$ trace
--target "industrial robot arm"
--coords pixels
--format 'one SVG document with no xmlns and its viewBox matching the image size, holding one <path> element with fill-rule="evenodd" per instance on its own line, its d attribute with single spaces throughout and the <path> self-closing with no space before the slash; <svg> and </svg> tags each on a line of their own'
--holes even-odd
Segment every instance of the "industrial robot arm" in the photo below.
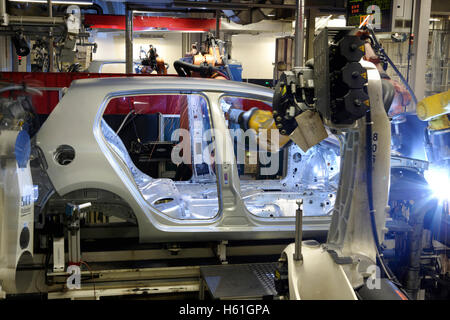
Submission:
<svg viewBox="0 0 450 320">
<path fill-rule="evenodd" d="M 429 125 L 425 130 L 425 146 L 427 157 L 430 162 L 430 169 L 425 173 L 426 177 L 435 196 L 442 200 L 450 201 L 449 191 L 450 185 L 450 122 L 449 118 L 450 108 L 450 90 L 442 93 L 430 96 L 418 102 L 416 109 L 417 115 L 421 121 L 428 121 Z"/>
<path fill-rule="evenodd" d="M 384 264 L 380 250 L 380 242 L 384 235 L 390 177 L 390 125 L 383 97 L 382 81 L 379 71 L 373 63 L 363 60 L 365 49 L 364 42 L 355 28 L 325 28 L 314 40 L 314 67 L 310 64 L 303 68 L 297 68 L 282 75 L 275 91 L 273 106 L 273 117 L 280 134 L 288 136 L 305 151 L 327 137 L 326 127 L 333 133 L 342 134 L 340 181 L 327 242 L 322 245 L 289 245 L 282 254 L 282 260 L 288 269 L 289 295 L 290 299 L 356 299 L 355 290 L 366 284 L 367 277 L 386 276 L 390 281 L 392 276 Z"/>
</svg>

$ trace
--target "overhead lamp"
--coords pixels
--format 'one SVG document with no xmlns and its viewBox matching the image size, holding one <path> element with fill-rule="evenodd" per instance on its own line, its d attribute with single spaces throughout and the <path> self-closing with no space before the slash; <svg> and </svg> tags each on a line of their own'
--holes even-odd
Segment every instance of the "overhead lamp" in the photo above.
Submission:
<svg viewBox="0 0 450 320">
<path fill-rule="evenodd" d="M 92 5 L 93 3 L 93 1 L 73 1 L 53 0 L 52 3 L 54 5 Z M 37 3 L 42 4 L 46 4 L 49 2 L 46 0 L 9 0 L 9 2 L 29 3 Z"/>
</svg>

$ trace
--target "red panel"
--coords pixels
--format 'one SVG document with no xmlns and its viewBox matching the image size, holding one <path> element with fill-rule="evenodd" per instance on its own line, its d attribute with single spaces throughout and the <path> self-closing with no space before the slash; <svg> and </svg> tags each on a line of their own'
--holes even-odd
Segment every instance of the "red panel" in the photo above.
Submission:
<svg viewBox="0 0 450 320">
<path fill-rule="evenodd" d="M 181 18 L 163 17 L 135 16 L 133 20 L 133 30 L 141 31 L 144 30 L 159 30 L 182 31 L 206 31 L 215 30 L 216 24 L 216 19 L 210 19 Z M 84 23 L 94 29 L 116 29 L 125 30 L 125 16 L 113 15 L 84 15 Z"/>
<path fill-rule="evenodd" d="M 105 114 L 128 114 L 130 110 L 134 109 L 137 114 L 153 114 L 157 113 L 168 114 L 181 114 L 181 112 L 187 105 L 186 96 L 180 95 L 150 95 L 146 96 L 124 97 L 111 99 L 111 100 L 105 110 Z"/>
<path fill-rule="evenodd" d="M 59 90 L 65 87 L 69 87 L 73 80 L 89 78 L 118 77 L 133 76 L 133 77 L 142 76 L 148 77 L 151 76 L 157 76 L 159 75 L 139 74 L 135 74 L 129 75 L 125 74 L 95 73 L 61 73 L 19 72 L 2 72 L 0 75 L 0 81 L 18 84 L 24 83 L 29 86 L 48 90 L 42 90 L 43 96 L 35 95 L 32 96 L 32 101 L 37 113 L 40 114 L 49 114 L 55 107 L 59 101 Z M 15 93 L 5 92 L 1 96 L 6 97 L 11 94 L 17 94 Z"/>
<path fill-rule="evenodd" d="M 43 96 L 33 95 L 32 102 L 38 114 L 50 114 L 59 101 L 59 90 L 65 87 L 69 87 L 72 81 L 77 79 L 110 77 L 141 76 L 147 77 L 160 75 L 139 74 L 125 75 L 127 74 L 89 73 L 42 73 L 36 72 L 32 73 L 22 72 L 2 72 L 0 75 L 0 81 L 20 84 L 25 83 L 30 86 L 40 88 L 45 88 L 48 90 L 43 90 Z M 118 98 L 111 100 L 107 107 L 106 114 L 127 114 L 130 110 L 130 103 L 134 102 L 134 106 L 137 111 L 142 106 L 141 112 L 145 114 L 160 112 L 166 114 L 179 114 L 186 102 L 183 96 L 171 95 L 165 96 L 147 96 L 124 98 Z M 258 109 L 272 111 L 271 107 L 267 104 L 258 100 L 238 98 L 242 109 L 246 111 L 254 107 L 258 107 Z M 7 92 L 0 95 L 5 97 L 12 93 Z"/>
<path fill-rule="evenodd" d="M 272 107 L 266 103 L 265 103 L 261 101 L 250 99 L 242 99 L 242 108 L 246 111 L 250 110 L 252 108 L 256 107 L 260 110 L 263 110 L 272 111 Z"/>
</svg>

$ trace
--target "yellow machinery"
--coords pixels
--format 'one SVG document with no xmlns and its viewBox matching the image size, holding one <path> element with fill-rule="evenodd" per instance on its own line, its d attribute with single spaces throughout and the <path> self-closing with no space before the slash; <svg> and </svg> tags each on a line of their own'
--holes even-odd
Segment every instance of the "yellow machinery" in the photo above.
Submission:
<svg viewBox="0 0 450 320">
<path fill-rule="evenodd" d="M 450 89 L 448 91 L 425 98 L 418 102 L 416 109 L 417 115 L 421 120 L 425 121 L 429 121 L 429 130 L 444 130 L 450 128 L 450 122 L 448 118 L 448 114 L 450 113 Z"/>
<path fill-rule="evenodd" d="M 417 115 L 421 120 L 430 122 L 425 133 L 425 142 L 428 161 L 430 162 L 430 168 L 425 175 L 430 186 L 433 190 L 433 193 L 441 200 L 450 200 L 450 194 L 448 191 L 450 188 L 450 122 L 448 116 L 450 112 L 450 90 L 425 98 L 417 103 L 416 107 Z"/>
</svg>

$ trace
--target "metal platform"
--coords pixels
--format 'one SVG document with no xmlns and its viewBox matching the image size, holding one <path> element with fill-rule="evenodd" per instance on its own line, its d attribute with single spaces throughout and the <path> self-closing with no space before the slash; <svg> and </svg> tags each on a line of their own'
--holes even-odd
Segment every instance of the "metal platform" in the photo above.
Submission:
<svg viewBox="0 0 450 320">
<path fill-rule="evenodd" d="M 222 248 L 223 244 L 211 243 L 192 244 L 188 246 L 138 245 L 128 244 L 122 247 L 118 244 L 116 250 L 95 251 L 107 248 L 100 245 L 90 247 L 85 244 L 85 248 L 91 249 L 82 253 L 81 278 L 81 289 L 67 289 L 67 279 L 72 274 L 67 271 L 53 271 L 51 262 L 47 264 L 45 253 L 36 253 L 31 264 L 22 267 L 31 274 L 32 278 L 29 288 L 22 292 L 9 293 L 22 296 L 31 295 L 43 295 L 50 299 L 101 299 L 111 297 L 121 297 L 142 295 L 141 299 L 158 299 L 162 296 L 172 295 L 190 298 L 204 295 L 205 289 L 209 290 L 215 299 L 248 298 L 263 298 L 273 296 L 275 292 L 273 281 L 273 273 L 276 265 L 274 262 L 287 244 L 283 241 L 241 242 L 229 244 Z M 235 286 L 241 291 L 229 292 L 228 286 Z M 222 277 L 214 287 L 213 276 Z M 229 261 L 230 265 L 220 265 L 225 259 Z M 236 280 L 236 275 L 244 275 Z"/>
<path fill-rule="evenodd" d="M 204 298 L 205 289 L 210 293 L 213 299 L 270 299 L 277 295 L 274 283 L 274 272 L 276 267 L 276 263 L 251 263 L 253 264 L 229 265 L 207 266 L 200 267 L 200 274 L 202 283 L 200 287 L 200 299 Z"/>
</svg>

